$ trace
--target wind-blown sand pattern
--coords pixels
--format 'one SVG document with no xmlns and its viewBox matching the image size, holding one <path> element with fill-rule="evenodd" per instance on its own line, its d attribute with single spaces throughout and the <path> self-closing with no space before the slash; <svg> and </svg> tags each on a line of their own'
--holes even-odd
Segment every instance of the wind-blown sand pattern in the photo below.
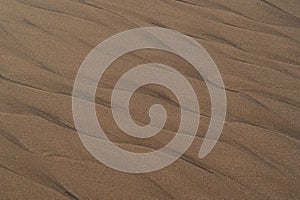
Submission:
<svg viewBox="0 0 300 200">
<path fill-rule="evenodd" d="M 6 200 L 11 199 L 300 199 L 300 145 L 299 141 L 300 125 L 300 4 L 298 0 L 233 0 L 229 1 L 213 0 L 155 0 L 151 1 L 133 0 L 114 0 L 110 1 L 98 0 L 1 0 L 0 7 L 0 199 Z M 154 50 L 142 50 L 128 54 L 114 62 L 99 84 L 96 101 L 99 120 L 106 131 L 109 138 L 121 147 L 128 150 L 145 152 L 160 148 L 173 138 L 178 127 L 178 103 L 171 92 L 160 86 L 148 85 L 139 89 L 132 98 L 131 105 L 132 116 L 138 124 L 149 124 L 148 109 L 154 103 L 159 103 L 165 106 L 168 111 L 168 121 L 160 134 L 152 138 L 144 140 L 128 136 L 119 130 L 112 118 L 110 104 L 112 89 L 117 80 L 129 69 L 143 63 L 153 62 L 164 63 L 177 69 L 190 81 L 198 95 L 201 113 L 201 123 L 196 139 L 187 152 L 173 164 L 159 171 L 135 175 L 119 172 L 105 166 L 92 157 L 82 145 L 74 126 L 72 114 L 72 89 L 76 74 L 82 61 L 95 46 L 110 36 L 129 29 L 149 26 L 155 26 L 173 29 L 191 37 L 205 47 L 218 66 L 225 84 L 228 104 L 226 121 L 221 138 L 211 153 L 204 159 L 198 159 L 198 153 L 210 119 L 210 102 L 208 92 L 202 79 L 187 62 L 173 54 Z"/>
</svg>

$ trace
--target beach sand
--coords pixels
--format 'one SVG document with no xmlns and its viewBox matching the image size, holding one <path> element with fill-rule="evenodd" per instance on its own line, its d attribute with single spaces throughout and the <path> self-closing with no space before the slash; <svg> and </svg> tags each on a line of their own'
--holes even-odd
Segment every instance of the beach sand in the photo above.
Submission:
<svg viewBox="0 0 300 200">
<path fill-rule="evenodd" d="M 0 200 L 17 199 L 282 199 L 300 199 L 300 120 L 300 2 L 296 0 L 233 0 L 229 1 L 213 0 L 142 0 L 48 0 L 1 0 L 0 7 Z M 200 125 L 194 142 L 183 156 L 171 165 L 158 171 L 140 174 L 123 173 L 112 169 L 99 162 L 83 147 L 75 128 L 72 113 L 72 91 L 75 78 L 80 65 L 91 50 L 101 42 L 113 35 L 136 27 L 160 27 L 172 29 L 188 35 L 205 47 L 219 68 L 226 88 L 227 102 L 227 113 L 226 120 L 220 140 L 210 154 L 202 160 L 197 157 L 209 123 L 211 114 L 209 93 L 203 79 L 186 61 L 175 55 L 158 50 L 145 49 L 128 54 L 118 59 L 105 73 L 99 84 L 96 101 L 96 109 L 100 123 L 110 139 L 122 148 L 137 152 L 146 152 L 161 148 L 175 136 L 180 118 L 179 106 L 174 94 L 162 86 L 148 85 L 139 89 L 131 99 L 130 108 L 133 119 L 139 124 L 149 124 L 148 108 L 155 103 L 163 104 L 168 112 L 168 119 L 164 128 L 157 136 L 147 139 L 139 139 L 128 136 L 119 129 L 112 118 L 110 100 L 114 84 L 126 71 L 140 64 L 151 62 L 163 63 L 173 67 L 182 73 L 191 84 L 198 95 L 201 113 Z"/>
</svg>

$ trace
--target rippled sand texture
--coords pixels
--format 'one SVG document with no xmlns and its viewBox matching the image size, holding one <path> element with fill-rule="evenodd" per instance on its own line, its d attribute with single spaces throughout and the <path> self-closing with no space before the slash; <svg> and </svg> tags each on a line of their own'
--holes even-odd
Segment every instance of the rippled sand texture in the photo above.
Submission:
<svg viewBox="0 0 300 200">
<path fill-rule="evenodd" d="M 216 0 L 152 0 L 114 0 L 110 1 L 98 0 L 0 0 L 0 189 L 0 199 L 6 200 L 13 199 L 300 199 L 300 158 L 299 154 L 300 112 L 300 79 L 300 4 L 298 0 L 232 0 L 228 1 Z M 145 140 L 137 139 L 127 136 L 118 129 L 112 119 L 109 101 L 113 85 L 125 71 L 141 63 L 158 62 L 167 64 L 179 70 L 193 85 L 199 96 L 201 115 L 201 122 L 197 137 L 191 147 L 180 159 L 170 166 L 159 171 L 146 174 L 134 175 L 119 172 L 106 167 L 91 156 L 82 145 L 74 127 L 71 106 L 72 89 L 77 71 L 84 58 L 96 45 L 114 34 L 133 28 L 147 26 L 156 26 L 174 29 L 192 37 L 206 48 L 218 66 L 225 83 L 228 102 L 228 111 L 225 126 L 220 140 L 210 154 L 204 160 L 197 157 L 201 143 L 206 132 L 210 114 L 210 100 L 203 80 L 185 61 L 174 55 L 152 50 L 145 50 L 132 53 L 121 58 L 115 62 L 100 83 L 96 101 L 99 120 L 110 138 L 121 147 L 133 151 L 147 151 L 162 147 L 173 138 L 178 127 L 178 104 L 172 93 L 164 88 L 153 85 L 142 87 L 132 98 L 131 107 L 133 118 L 140 124 L 149 122 L 148 114 L 144 112 L 154 103 L 160 103 L 166 106 L 170 113 L 165 129 L 156 137 Z"/>
</svg>

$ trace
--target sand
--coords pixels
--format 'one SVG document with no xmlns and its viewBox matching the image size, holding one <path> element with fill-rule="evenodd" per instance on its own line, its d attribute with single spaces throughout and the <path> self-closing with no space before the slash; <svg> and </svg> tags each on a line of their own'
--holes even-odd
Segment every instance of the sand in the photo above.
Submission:
<svg viewBox="0 0 300 200">
<path fill-rule="evenodd" d="M 114 0 L 110 1 L 98 0 L 1 0 L 0 7 L 0 199 L 6 200 L 13 199 L 300 199 L 300 158 L 299 154 L 300 112 L 300 3 L 296 0 L 234 0 L 230 1 L 212 0 L 155 0 L 151 1 L 133 0 Z M 171 92 L 160 86 L 148 85 L 138 90 L 132 98 L 130 107 L 133 118 L 140 124 L 150 123 L 147 111 L 153 103 L 159 103 L 165 106 L 168 111 L 168 121 L 159 135 L 145 140 L 130 137 L 119 130 L 112 118 L 110 106 L 110 98 L 113 86 L 120 76 L 129 69 L 141 63 L 156 62 L 167 64 L 181 72 L 192 84 L 199 98 L 201 113 L 201 121 L 197 136 L 189 149 L 181 158 L 171 165 L 159 171 L 142 174 L 132 174 L 120 172 L 107 167 L 91 156 L 81 143 L 74 125 L 72 113 L 72 90 L 77 71 L 87 54 L 98 44 L 113 35 L 129 29 L 148 26 L 170 28 L 188 35 L 204 46 L 216 63 L 221 73 L 225 84 L 228 104 L 225 126 L 220 139 L 211 153 L 203 159 L 198 159 L 198 153 L 210 120 L 210 101 L 207 89 L 203 80 L 190 65 L 176 55 L 156 50 L 141 50 L 122 57 L 113 64 L 100 82 L 96 100 L 98 117 L 109 138 L 121 147 L 128 150 L 145 152 L 160 148 L 173 138 L 178 127 L 179 116 L 177 100 Z"/>
</svg>

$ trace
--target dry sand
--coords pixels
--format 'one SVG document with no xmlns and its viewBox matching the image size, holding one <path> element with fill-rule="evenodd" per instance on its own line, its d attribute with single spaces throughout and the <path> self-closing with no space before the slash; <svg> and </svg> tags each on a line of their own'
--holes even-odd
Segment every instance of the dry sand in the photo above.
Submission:
<svg viewBox="0 0 300 200">
<path fill-rule="evenodd" d="M 300 4 L 298 0 L 186 0 L 182 1 L 176 0 L 114 0 L 110 1 L 98 0 L 0 0 L 0 193 L 0 200 L 19 199 L 300 199 L 300 155 L 299 151 L 300 115 Z M 140 63 L 159 62 L 174 67 L 184 74 L 198 93 L 202 117 L 197 137 L 187 152 L 175 163 L 159 171 L 145 174 L 132 175 L 110 169 L 93 158 L 82 145 L 74 127 L 72 115 L 72 89 L 77 71 L 84 58 L 96 45 L 114 34 L 133 28 L 146 26 L 156 26 L 174 29 L 192 37 L 206 48 L 218 66 L 225 83 L 228 103 L 226 122 L 221 138 L 211 153 L 204 160 L 197 157 L 202 140 L 206 132 L 210 117 L 210 102 L 207 89 L 202 79 L 185 61 L 174 55 L 153 50 L 143 50 L 132 53 L 121 58 L 114 63 L 101 81 L 97 95 L 97 109 L 100 122 L 108 133 L 109 138 L 123 148 L 135 151 L 146 151 L 162 147 L 172 139 L 178 127 L 179 118 L 177 101 L 171 92 L 155 85 L 144 86 L 132 97 L 131 108 L 133 117 L 139 123 L 150 122 L 146 112 L 151 104 L 156 103 L 164 104 L 170 114 L 164 130 L 157 136 L 145 140 L 137 139 L 127 136 L 118 129 L 111 117 L 110 100 L 113 85 L 124 72 Z"/>
</svg>

